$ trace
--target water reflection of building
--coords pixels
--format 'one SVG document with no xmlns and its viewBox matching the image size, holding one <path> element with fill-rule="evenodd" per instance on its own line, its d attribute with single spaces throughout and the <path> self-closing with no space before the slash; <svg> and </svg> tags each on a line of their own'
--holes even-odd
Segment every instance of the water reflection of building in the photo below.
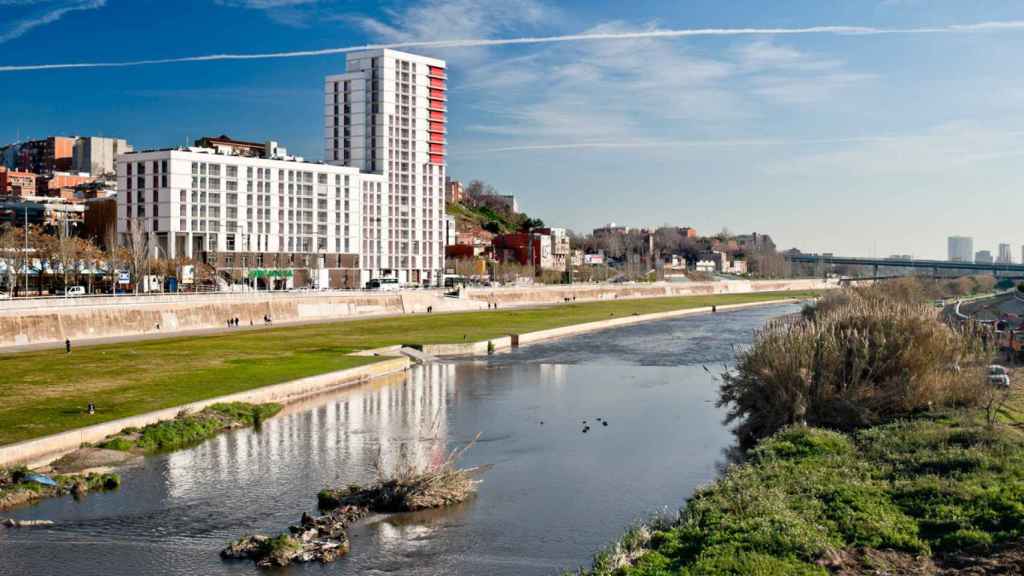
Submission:
<svg viewBox="0 0 1024 576">
<path fill-rule="evenodd" d="M 540 364 L 539 369 L 541 377 L 541 382 L 559 387 L 563 386 L 567 383 L 568 365 L 562 364 Z"/>
<path fill-rule="evenodd" d="M 414 369 L 396 379 L 385 379 L 332 394 L 316 397 L 288 407 L 279 415 L 265 422 L 261 431 L 243 430 L 220 435 L 198 447 L 169 454 L 166 476 L 170 498 L 193 496 L 197 493 L 215 493 L 222 483 L 241 484 L 255 483 L 269 487 L 289 484 L 269 481 L 270 477 L 293 478 L 300 485 L 314 479 L 318 486 L 363 482 L 376 478 L 379 466 L 387 474 L 404 464 L 420 467 L 443 461 L 448 449 L 447 399 L 454 390 L 454 365 L 435 364 Z"/>
</svg>

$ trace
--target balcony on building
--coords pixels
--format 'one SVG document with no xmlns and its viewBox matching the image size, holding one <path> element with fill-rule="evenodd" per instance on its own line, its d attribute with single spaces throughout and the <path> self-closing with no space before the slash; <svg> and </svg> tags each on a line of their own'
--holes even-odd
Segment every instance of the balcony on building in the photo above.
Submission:
<svg viewBox="0 0 1024 576">
<path fill-rule="evenodd" d="M 446 71 L 442 68 L 431 66 L 428 69 L 428 77 L 435 78 L 443 80 L 447 79 Z"/>
<path fill-rule="evenodd" d="M 447 108 L 443 102 L 442 102 L 432 98 L 428 100 L 428 104 L 427 109 L 433 111 L 446 112 Z"/>
</svg>

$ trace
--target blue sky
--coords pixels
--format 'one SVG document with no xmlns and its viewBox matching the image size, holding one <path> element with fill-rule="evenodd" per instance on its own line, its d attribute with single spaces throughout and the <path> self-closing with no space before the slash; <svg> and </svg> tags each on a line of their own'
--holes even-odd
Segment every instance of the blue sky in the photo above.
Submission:
<svg viewBox="0 0 1024 576">
<path fill-rule="evenodd" d="M 217 133 L 254 140 L 275 139 L 310 159 L 321 158 L 321 89 L 323 76 L 342 71 L 344 55 L 178 63 L 127 67 L 2 71 L 7 66 L 170 59 L 208 54 L 286 52 L 386 43 L 602 34 L 606 39 L 510 45 L 479 45 L 415 50 L 450 61 L 450 175 L 466 180 L 480 178 L 519 196 L 522 207 L 549 222 L 584 231 L 611 220 L 632 226 L 689 225 L 704 231 L 769 232 L 783 247 L 861 255 L 907 253 L 920 257 L 944 257 L 948 234 L 973 235 L 978 250 L 1010 242 L 1019 261 L 1024 234 L 1016 219 L 1024 210 L 1018 166 L 1024 161 L 1024 83 L 1018 62 L 1024 49 L 1024 4 L 1014 1 L 841 0 L 560 2 L 545 0 L 419 0 L 385 3 L 331 0 L 0 0 L 0 142 L 56 134 L 97 134 L 124 137 L 139 148 L 166 147 Z M 794 29 L 818 26 L 868 27 L 902 33 L 768 33 L 608 39 L 609 34 L 698 29 Z M 995 22 L 970 29 L 949 27 Z"/>
</svg>

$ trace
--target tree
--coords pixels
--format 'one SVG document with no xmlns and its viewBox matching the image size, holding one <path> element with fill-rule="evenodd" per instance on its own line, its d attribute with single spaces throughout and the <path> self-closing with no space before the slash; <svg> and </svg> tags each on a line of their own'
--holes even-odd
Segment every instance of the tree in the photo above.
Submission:
<svg viewBox="0 0 1024 576">
<path fill-rule="evenodd" d="M 6 289 L 10 294 L 14 294 L 17 281 L 17 273 L 20 268 L 19 263 L 21 261 L 20 254 L 23 250 L 23 246 L 19 245 L 19 241 L 23 235 L 19 233 L 17 228 L 9 225 L 4 225 L 0 232 L 0 259 L 5 263 L 6 277 Z"/>
<path fill-rule="evenodd" d="M 677 228 L 665 225 L 655 231 L 653 240 L 655 252 L 662 255 L 675 254 L 679 254 L 682 247 L 684 238 Z"/>
<path fill-rule="evenodd" d="M 79 257 L 79 250 L 80 246 L 79 239 L 71 233 L 70 227 L 68 221 L 61 221 L 56 227 L 56 234 L 51 237 L 51 243 L 49 252 L 51 257 L 50 269 L 54 269 L 53 260 L 59 265 L 62 276 L 62 286 L 66 290 L 68 283 L 68 271 L 73 267 L 77 268 Z"/>
<path fill-rule="evenodd" d="M 77 249 L 79 260 L 86 268 L 89 272 L 88 281 L 88 293 L 94 292 L 93 283 L 94 276 L 104 256 L 104 252 L 92 242 L 84 239 L 78 239 L 79 244 Z"/>
<path fill-rule="evenodd" d="M 472 180 L 466 187 L 464 193 L 464 198 L 463 203 L 473 206 L 479 206 L 487 196 L 493 196 L 497 194 L 496 188 L 480 180 Z"/>
<path fill-rule="evenodd" d="M 133 218 L 129 220 L 128 241 L 128 250 L 134 285 L 134 292 L 138 293 L 140 281 L 145 273 L 149 250 L 149 246 L 148 235 L 144 231 L 142 220 L 138 218 Z"/>
<path fill-rule="evenodd" d="M 7 264 L 11 291 L 12 295 L 16 294 L 18 286 L 17 273 L 25 274 L 26 284 L 21 285 L 27 292 L 27 274 L 33 262 L 36 262 L 41 272 L 43 262 L 39 259 L 45 254 L 44 245 L 46 235 L 36 226 L 29 226 L 27 229 L 23 227 L 9 227 L 3 231 L 0 240 L 0 253 Z"/>
</svg>

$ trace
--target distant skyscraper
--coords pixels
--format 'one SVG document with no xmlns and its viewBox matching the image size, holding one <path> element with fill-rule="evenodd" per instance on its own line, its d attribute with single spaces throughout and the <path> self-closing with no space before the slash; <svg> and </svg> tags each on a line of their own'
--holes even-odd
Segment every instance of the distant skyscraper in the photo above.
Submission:
<svg viewBox="0 0 1024 576">
<path fill-rule="evenodd" d="M 982 250 L 975 253 L 974 262 L 977 264 L 989 264 L 993 263 L 993 257 L 990 251 L 986 250 Z"/>
<path fill-rule="evenodd" d="M 996 261 L 1003 264 L 1008 264 L 1012 263 L 1012 258 L 1010 244 L 1004 243 L 1000 243 L 998 249 L 998 257 Z"/>
<path fill-rule="evenodd" d="M 948 239 L 948 261 L 972 262 L 974 258 L 973 242 L 973 238 L 960 236 L 950 236 Z"/>
</svg>

